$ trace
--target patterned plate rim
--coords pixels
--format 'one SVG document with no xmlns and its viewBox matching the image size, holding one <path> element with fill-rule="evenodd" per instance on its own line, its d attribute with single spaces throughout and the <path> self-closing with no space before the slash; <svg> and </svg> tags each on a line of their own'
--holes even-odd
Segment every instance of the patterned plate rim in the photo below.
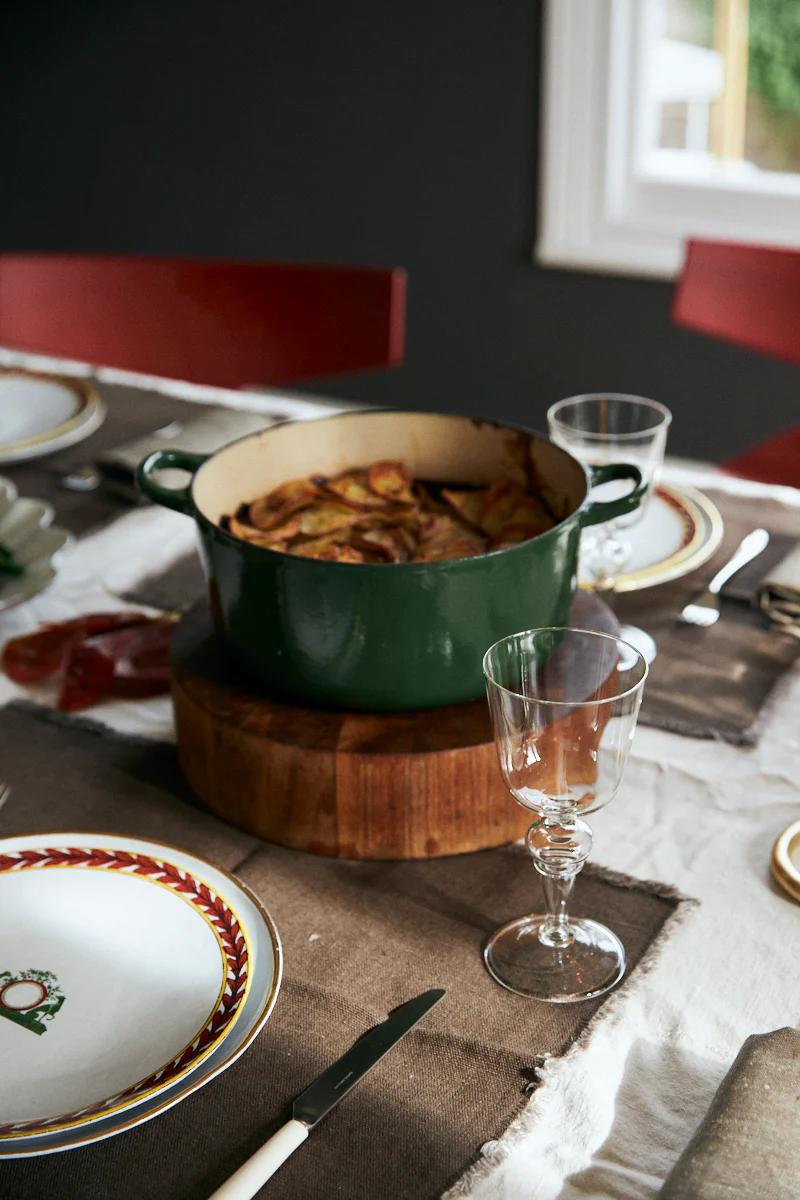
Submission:
<svg viewBox="0 0 800 1200">
<path fill-rule="evenodd" d="M 55 845 L 4 853 L 0 848 L 0 875 L 32 869 L 45 870 L 63 869 L 117 871 L 165 889 L 191 906 L 212 930 L 220 950 L 222 966 L 222 981 L 216 1001 L 209 1015 L 189 1042 L 158 1069 L 113 1095 L 80 1109 L 50 1117 L 0 1124 L 0 1140 L 29 1137 L 71 1128 L 123 1110 L 176 1082 L 191 1071 L 227 1037 L 243 1009 L 251 983 L 249 939 L 236 911 L 230 903 L 198 875 L 163 858 L 126 850 L 112 850 L 104 847 L 66 845 L 64 835 L 41 835 L 55 838 Z M 2 841 L 19 841 L 21 836 Z"/>
<path fill-rule="evenodd" d="M 662 483 L 657 490 L 669 504 L 679 509 L 685 520 L 690 531 L 682 546 L 664 559 L 634 572 L 622 574 L 617 581 L 615 591 L 622 592 L 638 590 L 677 579 L 699 567 L 712 556 L 721 542 L 724 530 L 723 519 L 716 505 L 702 492 L 692 486 L 675 487 Z"/>
</svg>

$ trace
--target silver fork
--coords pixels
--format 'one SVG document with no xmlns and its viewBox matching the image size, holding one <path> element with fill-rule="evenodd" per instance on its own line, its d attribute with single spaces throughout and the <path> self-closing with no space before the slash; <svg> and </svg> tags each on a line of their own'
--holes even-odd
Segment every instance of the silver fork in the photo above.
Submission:
<svg viewBox="0 0 800 1200">
<path fill-rule="evenodd" d="M 7 785 L 1 782 L 0 783 L 0 810 L 7 800 L 11 792 L 11 788 Z"/>
<path fill-rule="evenodd" d="M 697 594 L 683 609 L 677 618 L 678 622 L 695 626 L 710 627 L 720 618 L 720 604 L 719 593 L 727 581 L 737 572 L 765 549 L 770 540 L 768 532 L 762 528 L 758 528 L 745 536 L 731 558 L 715 575 L 705 590 Z"/>
</svg>

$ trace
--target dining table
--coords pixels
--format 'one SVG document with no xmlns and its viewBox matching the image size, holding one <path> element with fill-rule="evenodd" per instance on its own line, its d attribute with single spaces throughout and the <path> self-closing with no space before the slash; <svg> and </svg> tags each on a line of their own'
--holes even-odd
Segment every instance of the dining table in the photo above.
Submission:
<svg viewBox="0 0 800 1200">
<path fill-rule="evenodd" d="M 576 1200 L 588 1197 L 629 1200 L 655 1196 L 695 1130 L 740 1046 L 749 1035 L 800 1022 L 796 968 L 800 910 L 770 877 L 770 851 L 778 835 L 800 815 L 800 668 L 796 665 L 782 676 L 764 705 L 755 744 L 694 737 L 639 724 L 620 794 L 594 821 L 594 860 L 610 872 L 667 885 L 691 900 L 677 930 L 596 1013 L 566 1055 L 545 1058 L 530 1097 L 499 1138 L 489 1126 L 475 1159 L 449 1187 L 445 1196 L 506 1200 Z M 123 507 L 113 520 L 81 534 L 63 552 L 52 585 L 24 603 L 0 614 L 0 643 L 30 632 L 43 623 L 119 606 L 155 568 L 166 570 L 195 549 L 194 522 L 158 506 Z M 184 400 L 304 420 L 329 413 L 337 404 L 329 398 L 272 391 L 224 391 L 125 376 L 126 388 L 164 388 Z M 671 485 L 713 489 L 717 495 L 780 503 L 800 531 L 800 491 L 727 476 L 711 463 L 667 458 L 663 477 Z M 92 720 L 117 734 L 170 747 L 175 737 L 170 698 L 108 701 L 90 712 Z M 3 776 L 4 707 L 28 698 L 24 689 L 0 674 L 0 781 Z M 0 362 L 42 366 L 42 361 L 7 352 Z M 119 382 L 112 372 L 94 371 L 101 384 Z M 59 370 L 93 370 L 58 364 Z M 539 1019 L 533 1002 L 529 1020 Z"/>
</svg>

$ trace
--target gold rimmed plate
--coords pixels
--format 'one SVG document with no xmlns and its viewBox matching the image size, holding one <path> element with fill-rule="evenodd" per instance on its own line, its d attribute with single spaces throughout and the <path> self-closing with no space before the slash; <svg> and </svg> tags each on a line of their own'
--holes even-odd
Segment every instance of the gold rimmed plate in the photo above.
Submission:
<svg viewBox="0 0 800 1200">
<path fill-rule="evenodd" d="M 245 886 L 214 864 L 160 843 L 110 835 L 62 833 L 9 838 L 0 841 L 0 900 L 5 918 L 0 936 L 0 1056 L 5 1068 L 0 1079 L 0 1156 L 18 1157 L 61 1150 L 104 1138 L 150 1118 L 196 1090 L 236 1058 L 264 1024 L 274 1004 L 280 982 L 281 953 L 279 937 L 267 912 Z"/>
<path fill-rule="evenodd" d="M 792 823 L 778 838 L 774 844 L 771 859 L 771 870 L 776 882 L 794 899 L 800 903 L 800 842 L 800 820 Z"/>
<path fill-rule="evenodd" d="M 81 441 L 95 431 L 105 419 L 105 405 L 93 386 L 86 380 L 53 374 L 15 369 L 0 369 L 0 463 L 12 463 L 38 458 Z"/>
<path fill-rule="evenodd" d="M 692 487 L 675 488 L 662 483 L 651 497 L 642 519 L 623 530 L 623 535 L 633 548 L 626 571 L 617 578 L 615 590 L 620 592 L 639 590 L 680 578 L 706 562 L 718 548 L 723 534 L 723 521 L 718 509 L 708 497 Z M 590 586 L 590 579 L 581 571 L 581 586 Z"/>
</svg>

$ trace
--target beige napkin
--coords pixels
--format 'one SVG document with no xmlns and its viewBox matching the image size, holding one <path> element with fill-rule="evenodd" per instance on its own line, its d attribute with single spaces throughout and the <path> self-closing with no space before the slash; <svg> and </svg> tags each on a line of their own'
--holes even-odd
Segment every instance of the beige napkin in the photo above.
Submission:
<svg viewBox="0 0 800 1200">
<path fill-rule="evenodd" d="M 761 1200 L 796 1200 L 800 1195 L 800 1030 L 788 1027 L 748 1038 L 721 1084 L 703 1121 L 659 1193 L 662 1200 L 742 1200 L 746 1197 Z"/>
<path fill-rule="evenodd" d="M 798 542 L 761 582 L 757 591 L 757 599 L 760 607 L 770 620 L 784 627 L 785 631 L 800 639 L 800 542 Z"/>
<path fill-rule="evenodd" d="M 98 454 L 95 465 L 107 484 L 119 489 L 132 488 L 135 471 L 141 461 L 153 450 L 179 449 L 187 452 L 209 454 L 245 435 L 262 430 L 284 418 L 222 407 L 198 408 L 198 414 L 189 420 L 175 420 L 160 428 Z M 185 483 L 185 473 L 175 470 L 158 472 L 158 481 L 162 486 L 177 487 Z"/>
</svg>

